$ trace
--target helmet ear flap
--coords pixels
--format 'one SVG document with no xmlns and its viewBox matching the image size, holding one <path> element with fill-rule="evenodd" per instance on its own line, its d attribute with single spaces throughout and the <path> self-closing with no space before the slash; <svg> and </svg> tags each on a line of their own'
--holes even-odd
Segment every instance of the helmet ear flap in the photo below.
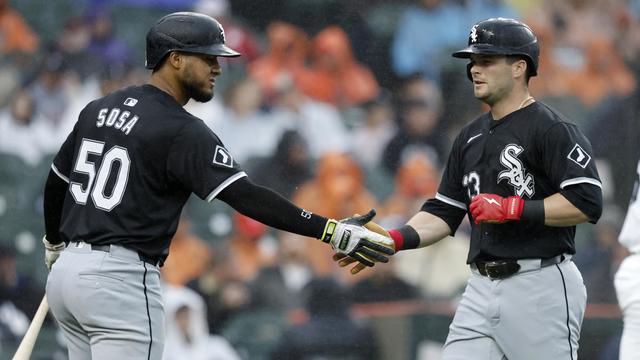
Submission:
<svg viewBox="0 0 640 360">
<path fill-rule="evenodd" d="M 471 69 L 473 65 L 471 62 L 469 62 L 466 67 L 467 69 L 467 76 L 469 80 L 473 82 L 472 76 L 471 73 Z"/>
</svg>

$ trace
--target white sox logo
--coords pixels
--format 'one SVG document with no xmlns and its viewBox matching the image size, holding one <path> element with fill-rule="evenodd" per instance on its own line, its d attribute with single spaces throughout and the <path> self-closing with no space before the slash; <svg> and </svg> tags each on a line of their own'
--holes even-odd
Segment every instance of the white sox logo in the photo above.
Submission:
<svg viewBox="0 0 640 360">
<path fill-rule="evenodd" d="M 507 179 L 509 184 L 513 186 L 517 195 L 521 197 L 526 194 L 530 198 L 534 195 L 535 191 L 534 182 L 534 177 L 530 174 L 526 174 L 521 161 L 518 159 L 518 155 L 523 151 L 522 147 L 515 144 L 510 144 L 505 147 L 501 153 L 500 160 L 501 164 L 505 166 L 508 170 L 500 172 L 498 176 L 498 184 L 502 179 Z"/>
<path fill-rule="evenodd" d="M 471 41 L 471 43 L 473 43 L 477 42 L 477 29 L 478 25 L 477 24 L 472 27 L 472 28 L 469 36 Z"/>
</svg>

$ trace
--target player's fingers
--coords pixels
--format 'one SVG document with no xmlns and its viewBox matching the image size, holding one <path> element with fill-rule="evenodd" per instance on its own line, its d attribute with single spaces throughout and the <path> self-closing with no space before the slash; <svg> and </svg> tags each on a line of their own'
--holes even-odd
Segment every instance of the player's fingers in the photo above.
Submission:
<svg viewBox="0 0 640 360">
<path fill-rule="evenodd" d="M 355 275 L 364 269 L 368 267 L 367 266 L 361 263 L 357 263 L 351 270 L 350 272 L 354 275 Z"/>
<path fill-rule="evenodd" d="M 338 263 L 340 267 L 345 267 L 355 262 L 357 262 L 357 260 L 351 257 L 347 257 L 338 262 Z"/>
<path fill-rule="evenodd" d="M 369 240 L 370 239 L 364 238 L 360 240 L 360 245 L 376 251 L 383 254 L 392 255 L 396 252 L 391 248 Z"/>
<path fill-rule="evenodd" d="M 339 253 L 335 253 L 332 257 L 332 258 L 334 261 L 338 261 L 348 256 L 345 254 Z"/>
<path fill-rule="evenodd" d="M 380 253 L 371 249 L 364 247 L 357 250 L 362 255 L 375 262 L 381 262 L 386 263 L 389 261 L 388 257 L 387 257 Z"/>
<path fill-rule="evenodd" d="M 349 255 L 354 258 L 361 263 L 366 266 L 370 267 L 374 266 L 374 262 L 371 261 L 361 254 L 357 252 L 352 253 L 354 254 Z"/>
</svg>

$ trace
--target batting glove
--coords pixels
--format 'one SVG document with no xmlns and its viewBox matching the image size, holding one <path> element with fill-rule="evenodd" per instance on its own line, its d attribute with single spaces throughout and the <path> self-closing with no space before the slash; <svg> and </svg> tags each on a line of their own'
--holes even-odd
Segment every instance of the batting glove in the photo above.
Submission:
<svg viewBox="0 0 640 360">
<path fill-rule="evenodd" d="M 333 255 L 333 260 L 337 262 L 340 267 L 345 267 L 357 261 L 357 264 L 350 269 L 351 273 L 355 275 L 364 269 L 368 266 L 360 262 L 356 259 L 347 255 L 338 253 Z M 386 237 L 392 238 L 391 237 L 388 231 L 383 228 L 383 227 L 372 221 L 370 221 L 363 226 L 369 230 L 377 233 Z M 395 249 L 395 242 L 394 247 Z M 358 214 L 355 215 L 358 216 Z"/>
<path fill-rule="evenodd" d="M 45 234 L 42 240 L 45 247 L 45 263 L 48 269 L 51 270 L 51 268 L 54 263 L 58 258 L 65 247 L 65 243 L 63 242 L 56 244 L 51 244 L 47 239 Z"/>
<path fill-rule="evenodd" d="M 364 227 L 375 215 L 375 210 L 372 209 L 367 215 L 358 215 L 339 221 L 330 219 L 327 223 L 321 240 L 330 244 L 336 253 L 346 255 L 353 258 L 362 264 L 369 267 L 373 266 L 375 262 L 388 262 L 388 255 L 394 255 L 394 243 L 391 238 L 372 231 Z"/>
<path fill-rule="evenodd" d="M 496 223 L 503 223 L 507 221 L 519 221 L 522 216 L 525 201 L 520 196 L 510 196 L 506 198 L 493 194 L 479 194 L 472 199 L 469 208 L 475 224 L 480 224 L 481 222 Z"/>
</svg>

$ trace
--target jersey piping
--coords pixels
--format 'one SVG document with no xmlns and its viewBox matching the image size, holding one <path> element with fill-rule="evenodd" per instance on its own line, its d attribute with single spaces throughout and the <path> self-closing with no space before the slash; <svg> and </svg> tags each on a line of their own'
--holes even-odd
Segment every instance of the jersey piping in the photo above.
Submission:
<svg viewBox="0 0 640 360">
<path fill-rule="evenodd" d="M 579 184 L 584 183 L 586 183 L 594 185 L 600 188 L 602 188 L 602 186 L 601 182 L 595 179 L 591 178 L 583 177 L 578 177 L 580 178 L 575 178 L 566 180 L 564 181 L 560 184 L 560 188 L 563 189 L 567 186 Z"/>
<path fill-rule="evenodd" d="M 70 182 L 69 178 L 65 176 L 58 170 L 54 164 L 53 163 L 51 167 L 55 174 L 59 177 L 68 184 Z"/>
<path fill-rule="evenodd" d="M 206 197 L 206 201 L 209 202 L 213 201 L 218 194 L 223 190 L 234 182 L 243 177 L 247 176 L 248 175 L 244 172 L 240 172 L 236 174 L 235 174 L 227 179 L 217 187 Z"/>
<path fill-rule="evenodd" d="M 467 209 L 466 205 L 462 202 L 457 201 L 450 198 L 439 193 L 436 193 L 436 194 L 435 198 L 443 202 L 466 211 L 467 211 Z"/>
</svg>

